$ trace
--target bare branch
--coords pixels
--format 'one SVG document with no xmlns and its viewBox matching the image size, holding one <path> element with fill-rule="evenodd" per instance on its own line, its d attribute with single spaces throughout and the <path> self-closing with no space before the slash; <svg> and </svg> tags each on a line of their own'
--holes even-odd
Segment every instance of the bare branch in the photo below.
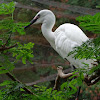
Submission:
<svg viewBox="0 0 100 100">
<path fill-rule="evenodd" d="M 7 47 L 4 46 L 0 47 L 0 51 L 4 51 L 12 48 L 18 45 L 16 44 L 13 45 L 8 47 Z"/>
<path fill-rule="evenodd" d="M 10 73 L 6 73 L 7 76 L 14 81 L 18 81 L 17 82 L 22 84 L 22 82 L 21 82 Z M 23 88 L 26 92 L 30 94 L 35 95 L 31 90 L 26 87 L 23 87 Z"/>
<path fill-rule="evenodd" d="M 16 73 L 21 73 L 25 71 L 30 71 L 30 70 L 34 72 L 36 72 L 36 69 L 40 67 L 45 68 L 53 66 L 60 66 L 58 65 L 64 66 L 68 66 L 68 64 L 64 63 L 66 64 L 60 63 L 51 63 L 53 64 L 48 63 L 44 64 L 33 62 L 34 63 L 33 66 L 29 67 L 19 68 L 14 68 L 13 72 Z M 56 67 L 55 68 L 56 70 Z M 53 69 L 54 69 L 54 68 L 53 67 Z"/>
<path fill-rule="evenodd" d="M 85 14 L 93 15 L 99 12 L 100 12 L 100 10 L 89 8 L 77 6 L 65 4 L 65 3 L 58 2 L 46 0 L 31 0 L 34 2 L 38 3 L 49 6 L 57 8 L 61 8 L 67 10 L 78 13 L 86 15 Z"/>
<path fill-rule="evenodd" d="M 52 75 L 51 75 L 41 79 L 34 82 L 28 83 L 26 83 L 27 86 L 31 86 L 36 84 L 45 82 L 50 81 L 56 80 L 55 79 L 57 75 L 58 74 L 54 74 Z M 64 73 L 69 73 L 71 70 L 71 68 L 64 70 Z"/>
</svg>

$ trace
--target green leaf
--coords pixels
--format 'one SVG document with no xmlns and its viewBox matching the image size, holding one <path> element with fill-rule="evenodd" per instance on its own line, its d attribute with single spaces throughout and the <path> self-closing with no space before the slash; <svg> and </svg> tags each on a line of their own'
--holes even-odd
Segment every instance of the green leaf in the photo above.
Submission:
<svg viewBox="0 0 100 100">
<path fill-rule="evenodd" d="M 27 44 L 21 45 L 23 44 L 18 43 L 18 47 L 13 48 L 11 51 L 12 53 L 13 51 L 13 57 L 17 57 L 16 58 L 18 61 L 21 57 L 22 59 L 22 63 L 25 64 L 26 64 L 26 60 L 27 60 L 31 63 L 33 63 L 31 59 L 32 58 L 34 57 L 33 52 L 34 51 L 30 48 L 33 48 L 34 44 L 35 43 L 30 42 Z"/>
<path fill-rule="evenodd" d="M 100 5 L 99 5 L 97 6 L 96 7 L 96 8 L 100 8 Z"/>
<path fill-rule="evenodd" d="M 80 26 L 84 28 L 84 29 L 92 32 L 95 33 L 99 34 L 100 32 L 100 13 L 95 14 L 94 16 L 90 15 L 82 16 L 77 17 L 76 20 L 80 22 Z"/>
<path fill-rule="evenodd" d="M 92 74 L 93 73 L 97 70 L 100 69 L 100 64 L 98 64 L 95 68 L 95 66 L 90 70 L 88 74 Z"/>
<path fill-rule="evenodd" d="M 0 4 L 0 14 L 10 14 L 14 12 L 15 7 L 15 3 L 13 2 L 11 2 L 7 4 L 4 3 Z"/>
<path fill-rule="evenodd" d="M 25 64 L 26 64 L 26 57 L 23 57 L 22 59 L 22 63 Z"/>
<path fill-rule="evenodd" d="M 75 94 L 77 92 L 77 88 L 75 86 L 71 85 L 69 86 L 72 88 L 70 92 L 70 94 Z"/>
<path fill-rule="evenodd" d="M 61 85 L 61 90 L 63 90 L 68 84 L 68 82 L 66 82 Z"/>
<path fill-rule="evenodd" d="M 4 74 L 10 72 L 7 70 L 0 70 L 0 74 Z"/>
<path fill-rule="evenodd" d="M 0 67 L 0 70 L 4 70 L 6 68 L 4 67 Z"/>
<path fill-rule="evenodd" d="M 84 74 L 82 73 L 80 73 L 80 76 L 81 80 L 84 80 Z"/>
<path fill-rule="evenodd" d="M 0 84 L 0 86 L 3 86 L 11 84 L 11 81 L 6 80 L 5 82 L 4 80 L 4 82 Z"/>
<path fill-rule="evenodd" d="M 20 88 L 20 91 L 26 91 L 22 88 Z"/>
</svg>

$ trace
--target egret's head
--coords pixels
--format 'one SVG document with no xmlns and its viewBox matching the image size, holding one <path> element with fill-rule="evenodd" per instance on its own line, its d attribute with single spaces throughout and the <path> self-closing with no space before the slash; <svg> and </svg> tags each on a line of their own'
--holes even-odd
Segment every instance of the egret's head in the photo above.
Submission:
<svg viewBox="0 0 100 100">
<path fill-rule="evenodd" d="M 48 19 L 49 23 L 54 22 L 55 24 L 55 16 L 52 11 L 48 10 L 42 10 L 40 11 L 36 14 L 36 15 L 31 21 L 29 25 L 24 27 L 25 28 L 26 28 L 33 24 L 45 23 Z"/>
</svg>

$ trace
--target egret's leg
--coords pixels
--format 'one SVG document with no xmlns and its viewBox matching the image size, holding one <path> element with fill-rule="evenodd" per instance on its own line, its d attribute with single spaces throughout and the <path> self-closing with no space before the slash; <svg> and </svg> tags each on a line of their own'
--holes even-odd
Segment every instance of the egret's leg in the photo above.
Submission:
<svg viewBox="0 0 100 100">
<path fill-rule="evenodd" d="M 75 100 L 78 100 L 79 98 L 81 87 L 80 85 L 78 88 L 78 89 Z M 76 70 L 76 67 L 73 65 L 71 65 L 72 69 L 75 70 Z"/>
<path fill-rule="evenodd" d="M 58 73 L 57 76 L 55 80 L 55 84 L 53 90 L 56 90 L 57 89 L 57 85 L 60 77 L 59 77 Z"/>
<path fill-rule="evenodd" d="M 58 72 L 55 82 L 54 89 L 57 89 L 57 85 L 59 80 L 59 78 L 66 78 L 66 79 L 73 75 L 72 73 L 64 74 L 62 70 L 63 70 L 63 67 L 59 66 L 58 66 L 57 70 Z"/>
<path fill-rule="evenodd" d="M 76 96 L 76 99 L 74 100 L 78 100 L 80 94 L 81 86 L 79 86 L 78 89 Z"/>
</svg>

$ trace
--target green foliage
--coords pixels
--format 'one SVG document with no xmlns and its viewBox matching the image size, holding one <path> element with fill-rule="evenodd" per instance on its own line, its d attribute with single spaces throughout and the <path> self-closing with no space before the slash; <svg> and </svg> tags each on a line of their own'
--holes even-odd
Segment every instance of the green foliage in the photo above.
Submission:
<svg viewBox="0 0 100 100">
<path fill-rule="evenodd" d="M 7 87 L 1 90 L 0 91 L 0 99 L 3 100 L 21 100 L 19 99 L 24 100 L 48 100 L 46 99 L 51 100 L 66 100 L 64 99 L 68 100 L 71 95 L 72 94 L 76 92 L 72 90 L 74 89 L 71 90 L 73 91 L 68 91 L 67 88 L 65 89 L 64 90 L 65 86 L 66 88 L 65 84 L 68 85 L 65 83 L 61 90 L 62 91 L 52 90 L 52 88 L 47 89 L 45 86 L 42 86 L 34 85 L 34 88 L 31 88 L 31 89 L 36 95 L 27 94 L 23 88 L 24 87 L 25 87 L 24 85 L 16 82 L 8 81 L 6 81 L 2 83 L 1 82 L 0 86 L 5 86 Z M 76 88 L 71 85 L 75 83 L 74 81 L 71 83 L 70 84 L 71 88 L 74 88 L 76 91 Z"/>
<path fill-rule="evenodd" d="M 15 8 L 15 4 L 12 2 L 8 3 L 10 4 L 6 4 L 4 3 L 0 4 L 0 14 L 12 14 L 14 12 Z"/>
<path fill-rule="evenodd" d="M 1 99 L 0 100 L 17 100 L 23 97 L 23 100 L 27 97 L 24 95 L 24 97 L 22 92 L 26 92 L 23 90 L 24 85 L 16 82 L 8 81 L 6 81 L 2 83 L 1 82 L 0 86 L 5 86 L 7 87 L 1 90 L 0 91 L 0 97 Z"/>
<path fill-rule="evenodd" d="M 77 81 L 76 79 L 73 80 L 69 82 L 66 82 L 61 85 L 61 90 L 64 91 L 62 90 L 67 89 L 65 91 L 65 95 L 69 98 L 70 97 L 77 92 L 77 89 L 75 85 L 76 85 Z"/>
<path fill-rule="evenodd" d="M 62 83 L 64 84 L 62 85 L 60 90 L 59 91 L 55 90 L 51 89 L 53 88 L 48 88 L 48 89 L 44 86 L 42 86 L 34 85 L 35 89 L 34 88 L 34 92 L 42 97 L 44 97 L 44 99 L 53 100 L 69 100 L 67 99 L 72 98 L 72 94 L 76 93 L 77 89 L 72 85 L 75 85 L 75 81 L 73 80 L 71 83 L 69 82 Z"/>
<path fill-rule="evenodd" d="M 75 50 L 69 53 L 70 54 L 68 55 L 73 54 L 77 52 L 77 55 L 76 53 L 74 57 L 80 59 L 84 59 L 82 58 L 87 59 L 95 59 L 99 60 L 100 58 L 100 37 L 95 38 L 97 39 L 91 40 L 90 40 L 84 43 L 80 46 L 79 47 L 75 47 Z"/>
<path fill-rule="evenodd" d="M 2 83 L 0 83 L 0 86 L 3 86 L 8 85 L 12 83 L 12 81 L 9 81 L 7 80 Z"/>
<path fill-rule="evenodd" d="M 18 45 L 19 46 L 12 49 L 11 50 L 12 54 L 13 52 L 13 57 L 17 56 L 16 57 L 16 60 L 19 60 L 21 57 L 22 59 L 23 64 L 26 64 L 26 60 L 30 61 L 32 64 L 31 58 L 33 58 L 34 57 L 32 53 L 33 53 L 33 50 L 30 48 L 33 48 L 34 43 L 30 42 L 27 44 L 25 44 L 23 45 L 19 43 L 17 43 Z"/>
<path fill-rule="evenodd" d="M 15 8 L 15 4 L 12 2 L 8 4 L 0 4 L 0 14 L 4 14 L 4 15 L 8 14 L 6 17 L 1 20 L 0 21 L 0 74 L 4 74 L 12 71 L 15 67 L 15 62 L 16 64 L 19 59 L 22 59 L 22 63 L 25 64 L 26 64 L 26 60 L 27 60 L 32 63 L 31 58 L 35 57 L 33 55 L 33 50 L 32 50 L 34 43 L 29 42 L 31 43 L 25 44 L 23 45 L 18 42 L 17 42 L 11 38 L 12 34 L 13 36 L 17 33 L 14 32 L 20 33 L 18 34 L 23 35 L 25 34 L 24 27 L 25 25 L 26 27 L 27 23 L 23 23 L 19 22 L 20 23 L 15 22 L 15 20 L 13 18 L 13 13 Z M 6 88 L 1 89 L 0 92 L 0 100 L 20 100 L 23 96 L 23 100 L 27 100 L 29 95 L 26 96 L 24 93 L 22 95 L 22 92 L 25 92 L 24 88 L 23 90 L 24 85 L 20 83 L 9 81 L 4 81 L 4 82 L 0 84 L 1 88 L 2 86 L 6 86 Z M 37 98 L 34 96 L 30 96 L 30 100 L 35 99 L 33 98 Z M 16 60 L 13 59 L 16 58 Z"/>
<path fill-rule="evenodd" d="M 40 86 L 34 85 L 35 87 L 35 91 L 33 92 L 37 92 L 38 95 L 41 95 L 41 97 L 44 97 L 49 100 L 65 100 L 61 97 L 58 97 L 61 95 L 62 91 L 57 92 L 57 90 L 52 91 L 52 88 L 47 89 L 45 86 Z"/>
<path fill-rule="evenodd" d="M 3 74 L 13 70 L 15 66 L 14 65 L 21 57 L 22 59 L 23 64 L 26 64 L 26 60 L 27 60 L 32 63 L 31 58 L 33 58 L 34 57 L 32 53 L 34 52 L 32 50 L 34 43 L 31 43 L 31 42 L 27 44 L 22 45 L 19 43 L 18 42 L 16 47 L 14 47 L 12 46 L 16 44 L 16 41 L 12 40 L 11 37 L 11 36 L 15 34 L 15 32 L 17 32 L 22 35 L 25 34 L 24 27 L 26 24 L 27 26 L 27 23 L 23 23 L 19 22 L 20 23 L 15 23 L 14 18 L 13 20 L 13 16 L 12 12 L 13 13 L 15 8 L 15 4 L 12 2 L 8 4 L 0 4 L 0 14 L 8 14 L 8 16 L 0 21 L 0 29 L 2 33 L 0 33 L 0 45 L 1 49 L 0 54 L 0 74 Z M 14 61 L 13 61 L 10 59 L 15 57 L 16 56 L 16 61 Z M 2 49 L 5 48 L 6 48 L 9 47 L 7 48 L 12 47 L 11 49 L 5 49 L 3 52 Z"/>
<path fill-rule="evenodd" d="M 0 74 L 4 74 L 12 71 L 15 67 L 15 62 L 16 64 L 18 60 L 22 58 L 22 63 L 25 64 L 26 64 L 26 60 L 27 60 L 32 63 L 31 58 L 35 57 L 33 56 L 33 52 L 32 49 L 34 44 L 35 43 L 31 43 L 31 42 L 27 44 L 21 45 L 23 44 L 18 43 L 10 37 L 13 35 L 13 37 L 16 33 L 14 32 L 16 32 L 22 35 L 25 34 L 24 27 L 24 26 L 28 24 L 27 23 L 23 23 L 19 22 L 20 23 L 15 22 L 15 20 L 13 18 L 13 12 L 15 8 L 14 3 L 12 2 L 8 4 L 0 4 L 0 14 L 8 14 L 7 16 L 3 16 L 6 18 L 3 18 L 0 22 Z M 17 100 L 21 98 L 22 97 L 22 93 L 21 92 L 26 90 L 23 89 L 24 85 L 19 83 L 6 81 L 2 83 L 1 82 L 0 86 L 5 86 L 6 84 L 6 88 L 1 89 L 0 92 L 0 100 Z M 25 95 L 24 94 L 24 99 L 22 100 L 27 100 Z M 16 58 L 16 60 L 13 59 Z M 34 98 L 36 97 L 31 97 Z"/>
<path fill-rule="evenodd" d="M 15 67 L 14 68 L 14 63 L 10 61 L 8 56 L 4 54 L 1 54 L 0 57 L 0 74 L 3 74 L 13 70 Z"/>
<path fill-rule="evenodd" d="M 21 35 L 24 35 L 25 34 L 24 27 L 24 26 L 28 24 L 29 23 L 24 23 L 18 22 L 20 23 L 15 23 L 13 19 L 11 17 L 7 17 L 9 18 L 6 18 L 0 21 L 0 29 L 6 30 L 10 30 L 12 32 L 17 32 Z"/>
<path fill-rule="evenodd" d="M 95 68 L 95 66 L 90 70 L 88 74 L 90 74 L 90 75 L 97 70 L 100 69 L 100 64 L 98 64 Z"/>
<path fill-rule="evenodd" d="M 100 5 L 99 5 L 97 6 L 96 7 L 96 8 L 100 8 Z"/>
<path fill-rule="evenodd" d="M 76 20 L 80 22 L 80 26 L 84 28 L 86 30 L 99 34 L 100 32 L 100 13 L 98 13 L 93 16 L 89 15 L 85 16 L 81 16 L 76 19 Z"/>
</svg>

